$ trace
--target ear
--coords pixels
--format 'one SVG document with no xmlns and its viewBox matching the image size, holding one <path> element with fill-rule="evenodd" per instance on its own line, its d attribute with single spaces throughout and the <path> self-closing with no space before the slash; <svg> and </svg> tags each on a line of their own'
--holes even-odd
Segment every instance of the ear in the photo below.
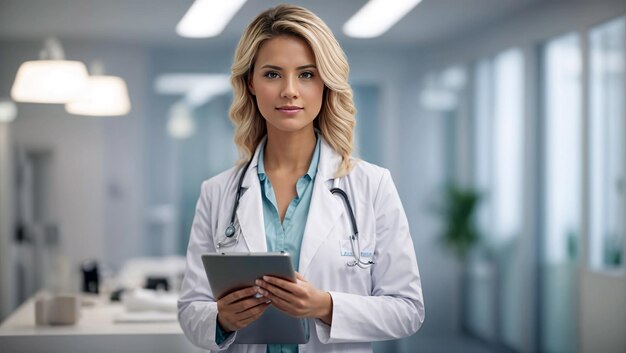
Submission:
<svg viewBox="0 0 626 353">
<path fill-rule="evenodd" d="M 255 91 L 251 75 L 248 75 L 247 80 L 247 85 L 250 92 L 254 97 L 255 95 Z"/>
</svg>

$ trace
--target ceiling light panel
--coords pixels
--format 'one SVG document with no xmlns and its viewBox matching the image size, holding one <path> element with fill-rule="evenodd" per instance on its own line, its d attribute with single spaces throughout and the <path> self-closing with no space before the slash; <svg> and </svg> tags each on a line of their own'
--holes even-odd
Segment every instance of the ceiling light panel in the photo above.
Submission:
<svg viewBox="0 0 626 353">
<path fill-rule="evenodd" d="M 350 37 L 361 38 L 372 38 L 377 37 L 383 34 L 399 21 L 423 0 L 397 0 L 393 1 L 385 0 L 370 0 L 354 15 L 347 21 L 343 27 L 343 32 Z"/>
<path fill-rule="evenodd" d="M 194 38 L 198 38 L 213 37 L 219 35 L 241 7 L 242 7 L 247 0 L 196 0 L 192 5 L 176 27 L 176 31 L 180 36 Z"/>
</svg>

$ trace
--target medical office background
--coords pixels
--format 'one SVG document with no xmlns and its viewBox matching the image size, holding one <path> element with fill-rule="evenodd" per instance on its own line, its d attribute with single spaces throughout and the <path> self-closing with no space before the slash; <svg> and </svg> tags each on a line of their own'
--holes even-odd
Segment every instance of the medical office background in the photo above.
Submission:
<svg viewBox="0 0 626 353">
<path fill-rule="evenodd" d="M 426 323 L 414 337 L 375 346 L 378 351 L 439 352 L 622 352 L 626 351 L 626 281 L 624 263 L 626 223 L 625 2 L 621 0 L 568 1 L 528 0 L 425 0 L 381 37 L 372 39 L 353 39 L 342 33 L 342 24 L 366 2 L 361 0 L 293 1 L 314 11 L 330 25 L 348 55 L 357 109 L 357 155 L 391 170 L 408 217 L 422 279 L 426 309 Z M 52 276 L 78 289 L 80 264 L 95 259 L 106 276 L 115 276 L 127 261 L 138 258 L 167 259 L 184 254 L 201 182 L 232 165 L 237 157 L 227 113 L 231 98 L 227 76 L 238 36 L 257 12 L 279 2 L 251 0 L 241 8 L 221 36 L 205 40 L 177 37 L 174 27 L 192 1 L 153 1 L 5 0 L 0 3 L 0 105 L 0 191 L 0 322 L 21 303 L 46 285 L 45 278 Z M 126 80 L 132 109 L 125 116 L 91 117 L 68 114 L 62 105 L 10 103 L 10 90 L 21 62 L 37 59 L 48 37 L 56 36 L 67 57 Z M 443 209 L 453 201 L 449 191 L 479 195 L 474 218 L 480 239 L 463 259 L 445 247 L 441 237 L 449 221 Z M 40 259 L 62 256 L 66 269 L 50 268 Z M 17 107 L 17 115 L 11 121 L 6 106 Z"/>
</svg>

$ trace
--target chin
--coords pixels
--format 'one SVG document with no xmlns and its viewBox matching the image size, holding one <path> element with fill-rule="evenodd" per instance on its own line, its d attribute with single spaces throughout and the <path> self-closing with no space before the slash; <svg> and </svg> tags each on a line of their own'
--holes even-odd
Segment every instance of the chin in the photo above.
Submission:
<svg viewBox="0 0 626 353">
<path fill-rule="evenodd" d="M 268 126 L 268 129 L 274 129 L 283 132 L 296 132 L 300 131 L 304 129 L 313 129 L 313 121 L 309 121 L 307 122 L 296 119 L 275 119 L 277 120 L 267 122 Z"/>
</svg>

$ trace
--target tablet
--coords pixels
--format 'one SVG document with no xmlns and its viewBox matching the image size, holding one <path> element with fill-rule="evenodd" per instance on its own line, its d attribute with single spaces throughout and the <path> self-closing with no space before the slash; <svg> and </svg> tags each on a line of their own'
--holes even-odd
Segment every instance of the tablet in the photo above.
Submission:
<svg viewBox="0 0 626 353">
<path fill-rule="evenodd" d="M 255 285 L 255 280 L 267 275 L 278 277 L 295 282 L 296 278 L 289 254 L 282 252 L 275 253 L 269 252 L 253 253 L 214 253 L 201 255 L 202 260 L 208 280 L 215 298 L 219 299 L 234 291 Z M 305 320 L 294 318 L 280 311 L 271 305 L 259 319 L 243 329 L 239 330 L 234 343 L 247 344 L 302 344 L 308 341 L 307 333 L 305 327 Z"/>
</svg>

